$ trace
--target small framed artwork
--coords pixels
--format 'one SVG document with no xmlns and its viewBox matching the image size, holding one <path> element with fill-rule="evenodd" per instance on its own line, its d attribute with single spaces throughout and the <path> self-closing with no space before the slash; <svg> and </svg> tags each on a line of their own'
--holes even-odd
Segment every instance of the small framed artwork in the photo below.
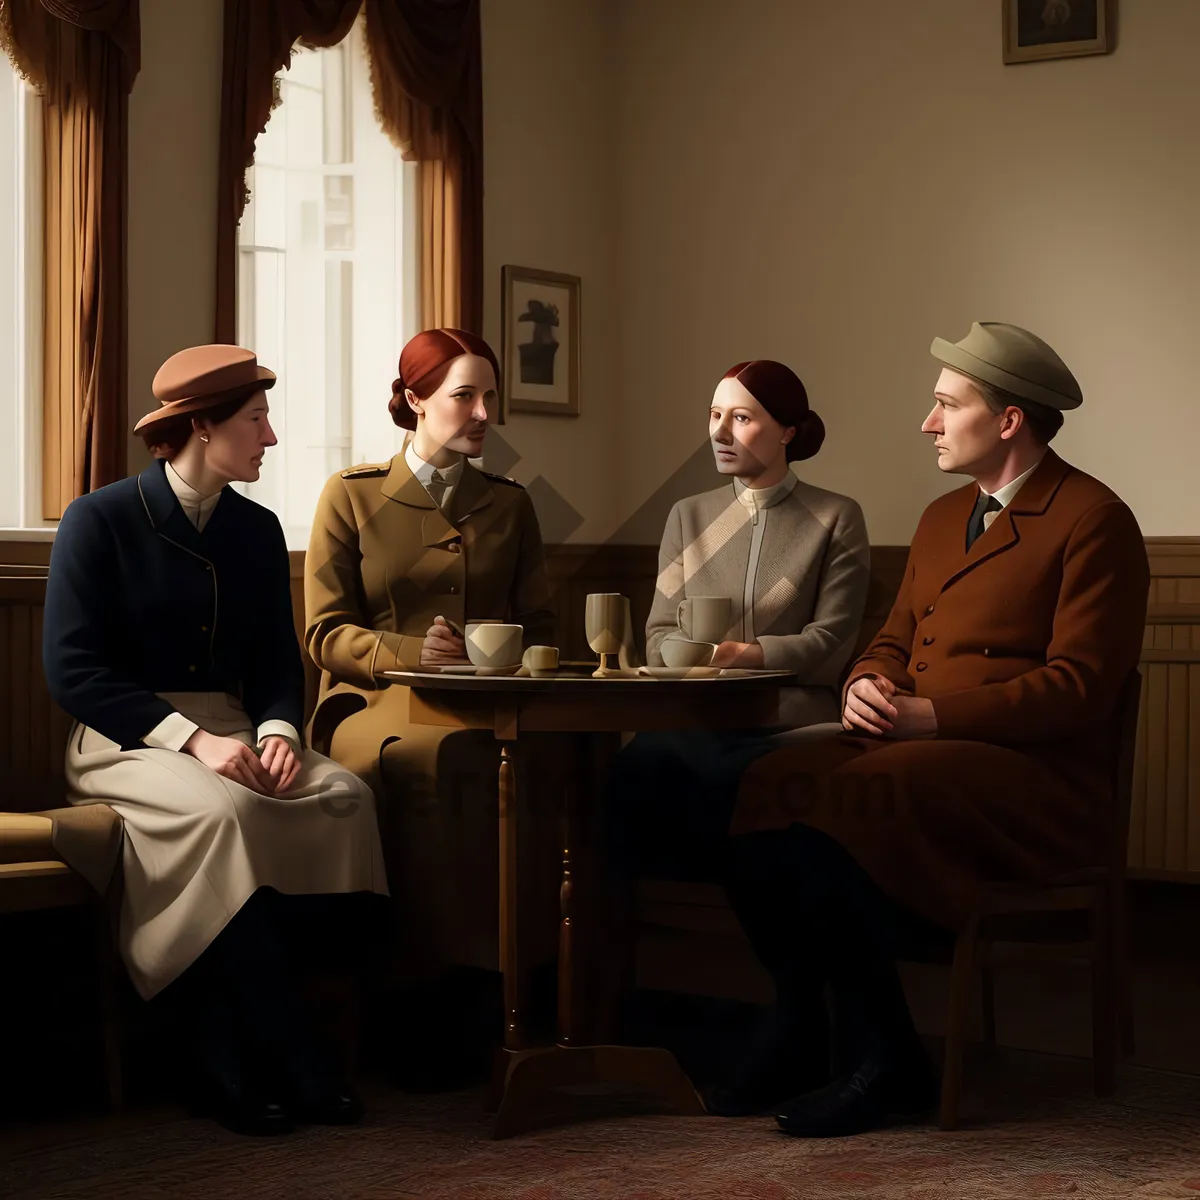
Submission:
<svg viewBox="0 0 1200 1200">
<path fill-rule="evenodd" d="M 1004 63 L 1015 63 L 1109 53 L 1112 34 L 1115 0 L 1001 0 L 1003 12 Z"/>
<path fill-rule="evenodd" d="M 505 411 L 570 416 L 580 415 L 580 277 L 511 265 L 502 266 L 501 328 L 502 384 Z"/>
</svg>

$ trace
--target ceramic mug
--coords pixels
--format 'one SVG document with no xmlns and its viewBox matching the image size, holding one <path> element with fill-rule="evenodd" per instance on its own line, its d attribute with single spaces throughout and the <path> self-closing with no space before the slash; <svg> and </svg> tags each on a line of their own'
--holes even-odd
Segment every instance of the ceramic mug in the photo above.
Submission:
<svg viewBox="0 0 1200 1200">
<path fill-rule="evenodd" d="M 677 605 L 677 623 L 685 638 L 694 641 L 719 643 L 725 639 L 731 619 L 731 602 L 729 597 L 713 596 L 699 596 L 686 598 Z"/>
<path fill-rule="evenodd" d="M 523 627 L 518 624 L 508 624 L 492 621 L 477 621 L 466 624 L 465 639 L 466 652 L 470 662 L 478 668 L 487 669 L 505 668 L 519 665 L 522 659 Z"/>
</svg>

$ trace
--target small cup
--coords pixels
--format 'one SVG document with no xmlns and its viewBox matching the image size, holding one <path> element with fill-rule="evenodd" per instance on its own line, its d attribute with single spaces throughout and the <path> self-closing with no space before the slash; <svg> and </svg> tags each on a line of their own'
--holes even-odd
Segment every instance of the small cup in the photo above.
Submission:
<svg viewBox="0 0 1200 1200">
<path fill-rule="evenodd" d="M 670 668 L 684 668 L 709 665 L 716 648 L 716 643 L 672 638 L 666 638 L 660 644 L 659 649 L 665 665 Z"/>
<path fill-rule="evenodd" d="M 527 647 L 522 658 L 522 666 L 530 671 L 531 675 L 537 676 L 557 670 L 559 666 L 559 651 L 557 647 L 541 645 Z"/>
<path fill-rule="evenodd" d="M 520 664 L 522 653 L 523 627 L 518 624 L 507 624 L 494 621 L 475 621 L 467 624 L 465 632 L 465 643 L 467 655 L 471 663 L 480 669 L 492 669 L 512 667 Z"/>
</svg>

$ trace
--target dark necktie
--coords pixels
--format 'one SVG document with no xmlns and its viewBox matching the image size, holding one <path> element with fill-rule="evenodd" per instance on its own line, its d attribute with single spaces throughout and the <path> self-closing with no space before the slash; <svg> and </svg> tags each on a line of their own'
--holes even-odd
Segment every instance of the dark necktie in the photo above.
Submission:
<svg viewBox="0 0 1200 1200">
<path fill-rule="evenodd" d="M 449 481 L 445 477 L 440 470 L 434 469 L 427 486 L 427 490 L 436 505 L 441 508 L 443 499 L 449 485 Z"/>
<path fill-rule="evenodd" d="M 967 532 L 966 547 L 969 552 L 975 540 L 984 532 L 984 514 L 990 512 L 1000 512 L 1003 506 L 994 496 L 988 496 L 981 491 L 968 525 Z"/>
</svg>

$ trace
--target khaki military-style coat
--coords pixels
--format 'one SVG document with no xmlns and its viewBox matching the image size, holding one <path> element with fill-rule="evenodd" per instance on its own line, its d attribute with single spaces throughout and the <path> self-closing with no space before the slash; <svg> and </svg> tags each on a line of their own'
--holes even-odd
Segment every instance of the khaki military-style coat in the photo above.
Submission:
<svg viewBox="0 0 1200 1200">
<path fill-rule="evenodd" d="M 389 684 L 381 673 L 389 669 L 418 669 L 424 636 L 438 614 L 464 631 L 466 622 L 495 618 L 523 625 L 525 645 L 550 643 L 554 626 L 542 541 L 532 502 L 520 484 L 464 464 L 443 512 L 412 473 L 402 451 L 389 462 L 351 468 L 330 478 L 318 502 L 305 566 L 306 648 L 320 672 L 319 694 L 308 730 L 309 742 L 369 782 L 377 793 L 381 833 L 401 920 L 414 944 L 406 952 L 414 959 L 494 964 L 495 920 L 462 912 L 459 882 L 475 863 L 485 879 L 496 874 L 494 789 L 498 748 L 490 733 L 462 732 L 409 722 L 409 688 Z"/>
<path fill-rule="evenodd" d="M 1110 827 L 1114 710 L 1123 685 L 1140 660 L 1150 579 L 1145 543 L 1132 512 L 1108 487 L 1048 452 L 1013 499 L 968 551 L 965 531 L 979 491 L 973 484 L 941 497 L 928 507 L 914 536 L 903 581 L 888 620 L 849 674 L 847 688 L 860 676 L 885 676 L 904 694 L 931 699 L 938 724 L 936 738 L 901 741 L 844 735 L 775 752 L 755 762 L 743 778 L 731 832 L 778 828 L 798 819 L 840 840 L 891 898 L 938 923 L 959 926 L 974 905 L 982 882 L 1029 881 L 1103 861 Z"/>
</svg>

